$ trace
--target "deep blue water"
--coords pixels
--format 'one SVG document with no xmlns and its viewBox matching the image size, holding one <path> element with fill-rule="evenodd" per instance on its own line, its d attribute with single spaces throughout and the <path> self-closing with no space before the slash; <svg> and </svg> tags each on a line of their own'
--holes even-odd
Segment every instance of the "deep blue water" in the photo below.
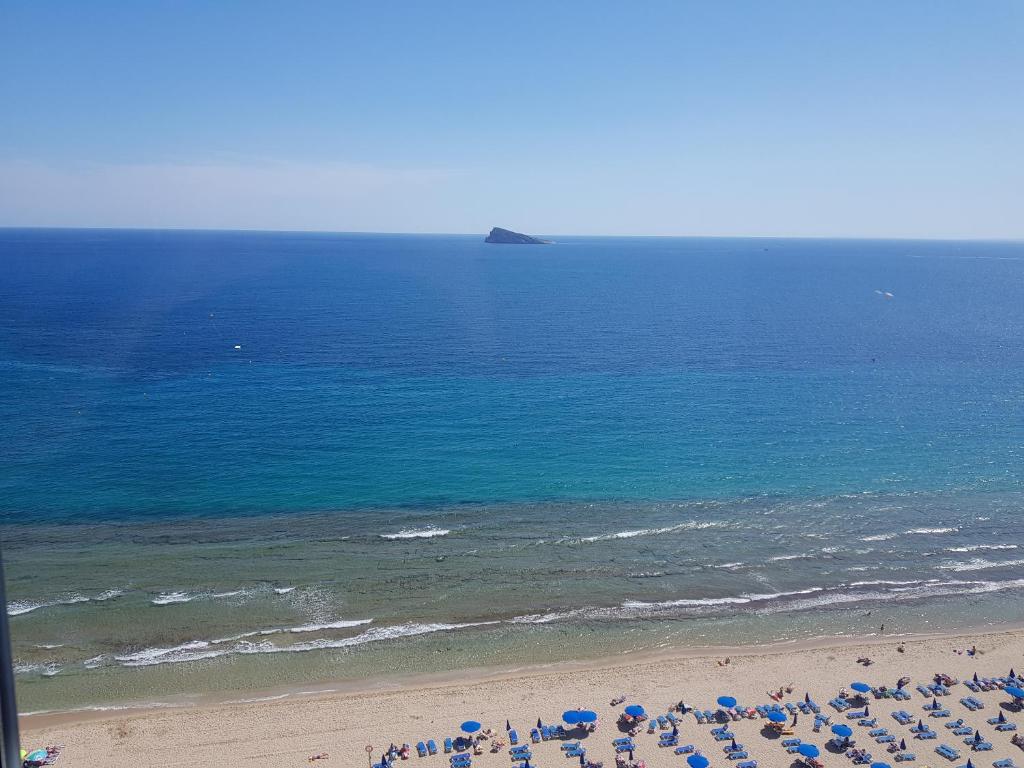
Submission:
<svg viewBox="0 0 1024 768">
<path fill-rule="evenodd" d="M 737 498 L 753 495 L 817 495 L 870 490 L 1020 489 L 1024 438 L 1024 245 L 1011 243 L 741 239 L 563 238 L 551 247 L 490 246 L 479 237 L 190 232 L 2 230 L 0 234 L 0 432 L 5 447 L 0 502 L 7 519 L 75 519 L 200 513 L 337 511 L 514 501 Z"/>
</svg>

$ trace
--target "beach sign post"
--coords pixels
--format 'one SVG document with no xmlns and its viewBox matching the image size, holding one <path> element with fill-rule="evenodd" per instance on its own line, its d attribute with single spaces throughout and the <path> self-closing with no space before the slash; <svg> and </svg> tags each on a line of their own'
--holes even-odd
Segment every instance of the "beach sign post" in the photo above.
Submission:
<svg viewBox="0 0 1024 768">
<path fill-rule="evenodd" d="M 367 745 L 365 748 L 368 758 L 368 765 L 372 768 L 372 753 L 374 749 L 372 745 Z"/>
</svg>

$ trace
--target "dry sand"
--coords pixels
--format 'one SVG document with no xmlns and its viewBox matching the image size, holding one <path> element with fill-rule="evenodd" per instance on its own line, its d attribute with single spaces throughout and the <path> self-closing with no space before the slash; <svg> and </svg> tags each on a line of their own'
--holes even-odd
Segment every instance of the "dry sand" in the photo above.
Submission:
<svg viewBox="0 0 1024 768">
<path fill-rule="evenodd" d="M 964 679 L 977 672 L 983 676 L 1005 675 L 1010 667 L 1024 668 L 1024 630 L 962 636 L 907 638 L 905 653 L 897 653 L 898 638 L 821 642 L 798 645 L 691 652 L 666 652 L 656 657 L 625 657 L 601 662 L 514 670 L 469 671 L 457 678 L 421 678 L 314 695 L 297 695 L 246 703 L 211 703 L 179 709 L 32 716 L 23 720 L 23 743 L 31 749 L 46 744 L 66 745 L 57 766 L 69 768 L 141 768 L 175 766 L 245 766 L 273 768 L 307 766 L 310 755 L 328 752 L 329 758 L 312 764 L 321 768 L 367 765 L 366 745 L 373 745 L 376 759 L 384 746 L 434 738 L 440 747 L 445 736 L 454 736 L 462 720 L 475 719 L 503 734 L 507 717 L 525 741 L 538 718 L 555 724 L 564 710 L 581 706 L 595 709 L 601 718 L 599 729 L 584 739 L 588 757 L 615 768 L 611 739 L 621 735 L 614 721 L 622 707 L 611 707 L 608 701 L 621 692 L 653 713 L 663 713 L 680 700 L 704 708 L 713 708 L 717 695 L 733 695 L 745 704 L 771 703 L 765 692 L 793 682 L 792 702 L 808 692 L 836 722 L 848 722 L 825 704 L 840 688 L 855 680 L 892 686 L 901 675 L 909 675 L 915 683 L 928 681 L 939 671 Z M 960 684 L 943 702 L 993 742 L 995 751 L 975 755 L 977 768 L 988 768 L 994 760 L 1011 756 L 1024 765 L 1024 754 L 1010 743 L 1010 733 L 997 733 L 985 723 L 1009 697 L 1000 692 L 980 693 L 987 709 L 971 714 L 958 700 L 970 692 Z M 777 742 L 761 735 L 764 720 L 736 722 L 734 730 L 760 768 L 788 768 L 794 761 Z M 920 716 L 925 699 L 915 690 L 911 702 L 871 701 L 871 712 L 883 727 L 911 742 L 909 731 L 889 716 L 897 708 Z M 693 743 L 711 759 L 712 768 L 730 765 L 705 727 L 687 714 L 680 729 L 680 744 Z M 686 768 L 685 759 L 657 746 L 657 737 L 643 732 L 637 739 L 636 760 L 644 760 L 649 768 Z M 940 740 L 909 744 L 918 756 L 917 767 L 948 765 L 933 750 L 940 743 L 960 746 L 964 764 L 971 751 L 936 721 Z M 531 765 L 541 768 L 570 768 L 578 763 L 563 756 L 557 741 L 535 745 Z M 474 758 L 473 768 L 511 768 L 509 754 L 506 749 Z M 812 734 L 812 717 L 801 716 L 794 734 L 823 748 L 830 733 Z M 430 768 L 449 768 L 444 753 L 426 758 L 411 757 L 408 763 Z M 860 745 L 869 745 L 876 760 L 889 760 L 888 754 L 855 725 Z M 826 768 L 853 765 L 845 756 L 822 751 Z M 974 643 L 981 652 L 976 658 L 953 653 Z M 1006 713 L 1024 732 L 1024 714 Z M 876 662 L 866 669 L 855 661 L 867 655 Z M 728 655 L 732 661 L 725 667 L 716 663 Z"/>
</svg>

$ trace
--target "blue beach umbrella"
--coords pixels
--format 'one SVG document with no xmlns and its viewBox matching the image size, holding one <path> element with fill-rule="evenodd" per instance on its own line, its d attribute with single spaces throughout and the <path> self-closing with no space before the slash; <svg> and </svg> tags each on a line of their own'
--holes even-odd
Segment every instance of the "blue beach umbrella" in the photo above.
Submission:
<svg viewBox="0 0 1024 768">
<path fill-rule="evenodd" d="M 579 757 L 579 762 L 580 766 L 585 766 L 586 762 L 585 758 L 585 754 L 581 752 L 580 756 Z"/>
<path fill-rule="evenodd" d="M 819 756 L 820 750 L 815 745 L 807 743 L 798 745 L 798 753 L 804 757 L 815 758 Z"/>
<path fill-rule="evenodd" d="M 1005 723 L 1006 721 L 1005 715 L 1003 711 L 1001 709 L 1000 711 L 997 720 L 999 724 Z"/>
<path fill-rule="evenodd" d="M 861 693 L 865 693 L 871 691 L 871 686 L 865 683 L 861 682 L 853 682 L 850 687 L 854 690 Z"/>
<path fill-rule="evenodd" d="M 787 718 L 786 714 L 780 711 L 773 710 L 768 713 L 767 717 L 769 721 L 776 723 L 782 723 L 786 722 Z"/>
<path fill-rule="evenodd" d="M 674 737 L 678 736 L 679 730 L 678 732 L 678 727 L 674 724 L 672 728 L 672 733 L 673 737 Z"/>
<path fill-rule="evenodd" d="M 587 710 L 577 712 L 578 722 L 583 723 L 589 723 L 596 722 L 598 716 L 596 712 Z"/>
<path fill-rule="evenodd" d="M 42 762 L 46 760 L 48 756 L 46 749 L 38 749 L 26 755 L 25 762 L 31 763 Z"/>
<path fill-rule="evenodd" d="M 625 708 L 624 713 L 632 717 L 639 717 L 644 715 L 645 711 L 643 707 L 639 705 L 630 705 Z"/>
<path fill-rule="evenodd" d="M 730 696 L 720 696 L 717 700 L 717 704 L 722 707 L 727 708 L 735 707 L 737 702 L 735 698 Z"/>
<path fill-rule="evenodd" d="M 904 750 L 904 752 L 907 748 L 905 739 L 901 739 L 900 744 L 900 750 Z"/>
<path fill-rule="evenodd" d="M 1016 678 L 1017 677 L 1015 673 L 1014 668 L 1010 668 L 1008 677 L 1012 678 Z"/>
<path fill-rule="evenodd" d="M 870 768 L 892 768 L 889 764 L 882 762 L 877 762 L 871 764 Z"/>
<path fill-rule="evenodd" d="M 832 733 L 843 738 L 848 738 L 853 734 L 852 728 L 844 724 L 838 724 L 831 726 Z"/>
<path fill-rule="evenodd" d="M 966 765 L 966 768 L 974 768 L 972 760 L 969 758 Z"/>
<path fill-rule="evenodd" d="M 864 711 L 864 715 L 867 716 L 869 715 L 869 707 L 866 705 L 865 704 Z"/>
<path fill-rule="evenodd" d="M 572 725 L 579 724 L 577 723 L 581 722 L 579 716 L 580 712 L 576 710 L 571 710 L 563 713 L 562 718 L 565 723 Z"/>
<path fill-rule="evenodd" d="M 710 762 L 707 757 L 700 755 L 692 755 L 687 758 L 687 762 L 690 768 L 708 768 Z"/>
<path fill-rule="evenodd" d="M 467 734 L 471 734 L 476 732 L 481 729 L 481 724 L 476 721 L 466 721 L 461 724 L 460 729 Z"/>
<path fill-rule="evenodd" d="M 1024 699 L 1024 689 L 1016 686 L 1007 686 L 1004 690 L 1008 694 L 1017 699 Z"/>
</svg>

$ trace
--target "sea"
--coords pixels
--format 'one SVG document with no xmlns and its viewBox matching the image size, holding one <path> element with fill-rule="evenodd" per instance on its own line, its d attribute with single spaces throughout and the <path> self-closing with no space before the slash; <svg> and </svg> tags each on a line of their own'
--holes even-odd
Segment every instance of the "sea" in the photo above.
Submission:
<svg viewBox="0 0 1024 768">
<path fill-rule="evenodd" d="M 1024 595 L 1024 242 L 559 237 L 549 246 L 488 245 L 481 236 L 237 232 L 2 229 L 0 237 L 0 525 L 21 711 L 43 711 L 174 703 L 339 682 L 374 684 L 428 674 L 698 648 L 980 628 L 1018 622 Z"/>
</svg>

